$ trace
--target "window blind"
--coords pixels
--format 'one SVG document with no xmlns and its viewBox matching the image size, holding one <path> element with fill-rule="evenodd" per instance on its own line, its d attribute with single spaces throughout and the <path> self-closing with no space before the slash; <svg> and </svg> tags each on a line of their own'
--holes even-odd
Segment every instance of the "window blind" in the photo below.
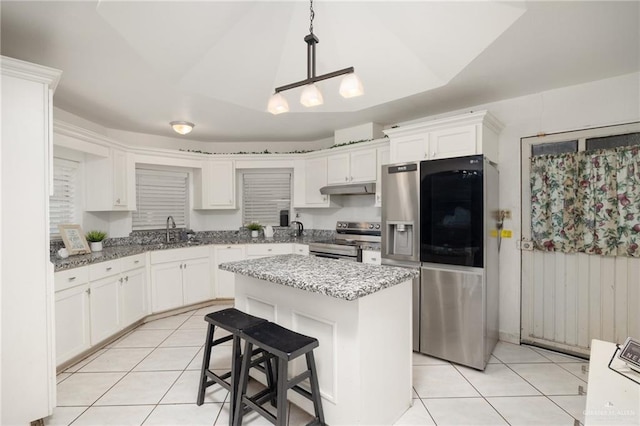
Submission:
<svg viewBox="0 0 640 426">
<path fill-rule="evenodd" d="M 177 227 L 188 227 L 188 172 L 183 172 L 137 168 L 136 173 L 136 191 L 137 211 L 133 211 L 133 230 L 165 229 L 167 217 L 172 215 Z"/>
<path fill-rule="evenodd" d="M 289 210 L 291 199 L 291 173 L 243 173 L 243 223 L 257 222 L 263 225 L 279 225 L 279 214 L 280 210 Z"/>
<path fill-rule="evenodd" d="M 54 158 L 53 165 L 53 174 L 54 192 L 50 199 L 50 215 L 49 222 L 50 236 L 55 237 L 60 236 L 58 226 L 60 224 L 68 224 L 77 223 L 76 210 L 76 199 L 78 188 L 78 175 L 79 163 L 77 162 L 58 158 Z"/>
</svg>

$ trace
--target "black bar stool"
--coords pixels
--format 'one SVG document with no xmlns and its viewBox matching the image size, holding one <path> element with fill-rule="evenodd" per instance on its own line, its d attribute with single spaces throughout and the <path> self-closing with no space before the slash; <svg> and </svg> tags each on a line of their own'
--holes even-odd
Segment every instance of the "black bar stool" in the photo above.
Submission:
<svg viewBox="0 0 640 426">
<path fill-rule="evenodd" d="M 245 341 L 245 345 L 236 398 L 234 418 L 234 426 L 241 426 L 244 413 L 254 410 L 272 423 L 278 426 L 285 426 L 287 422 L 288 409 L 287 392 L 290 388 L 313 402 L 315 415 L 314 421 L 310 424 L 325 425 L 321 399 L 313 351 L 319 344 L 317 339 L 297 333 L 271 322 L 265 322 L 250 328 L 244 329 L 240 334 Z M 258 394 L 251 396 L 246 395 L 247 386 L 251 364 L 251 357 L 247 355 L 251 353 L 254 346 L 262 349 L 274 357 L 270 362 L 277 362 L 276 373 L 276 382 L 277 412 L 275 416 L 261 406 L 267 401 L 272 400 L 273 395 Z M 288 362 L 302 355 L 306 356 L 307 370 L 288 380 Z M 309 379 L 311 392 L 304 389 L 298 385 L 305 379 Z"/>
<path fill-rule="evenodd" d="M 209 323 L 204 348 L 204 353 L 197 399 L 197 405 L 203 405 L 206 388 L 217 383 L 230 392 L 230 415 L 229 424 L 232 425 L 236 397 L 235 397 L 240 369 L 239 369 L 242 356 L 240 350 L 240 333 L 245 329 L 267 322 L 267 320 L 247 314 L 234 308 L 229 308 L 207 314 L 204 319 Z M 213 347 L 233 339 L 231 371 L 218 375 L 209 369 Z M 258 369 L 265 373 L 267 377 L 268 389 L 263 392 L 273 392 L 274 375 L 269 360 L 270 356 L 264 351 L 260 349 L 250 352 L 249 361 L 249 368 L 264 365 Z M 216 326 L 232 334 L 214 340 L 214 333 Z M 257 354 L 261 354 L 256 358 L 252 357 Z"/>
</svg>

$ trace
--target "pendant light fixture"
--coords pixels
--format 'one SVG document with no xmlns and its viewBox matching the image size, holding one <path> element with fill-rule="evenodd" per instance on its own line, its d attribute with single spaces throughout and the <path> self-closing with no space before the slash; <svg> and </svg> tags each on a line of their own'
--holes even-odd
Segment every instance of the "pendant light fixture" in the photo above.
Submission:
<svg viewBox="0 0 640 426">
<path fill-rule="evenodd" d="M 185 135 L 189 133 L 193 130 L 194 124 L 186 121 L 173 121 L 169 123 L 171 124 L 170 125 L 175 132 L 181 134 L 181 135 Z"/>
<path fill-rule="evenodd" d="M 305 86 L 302 92 L 300 99 L 301 104 L 307 107 L 311 107 L 323 104 L 323 97 L 321 92 L 315 83 L 324 80 L 344 75 L 339 91 L 340 95 L 345 98 L 349 98 L 359 96 L 364 93 L 363 87 L 361 82 L 354 72 L 354 67 L 347 68 L 318 76 L 316 74 L 316 44 L 320 42 L 313 32 L 313 22 L 315 15 L 313 7 L 313 0 L 310 0 L 310 21 L 309 34 L 303 39 L 307 45 L 307 78 L 303 80 L 276 88 L 268 103 L 268 111 L 275 115 L 287 112 L 289 111 L 288 102 L 281 92 L 295 88 Z"/>
</svg>

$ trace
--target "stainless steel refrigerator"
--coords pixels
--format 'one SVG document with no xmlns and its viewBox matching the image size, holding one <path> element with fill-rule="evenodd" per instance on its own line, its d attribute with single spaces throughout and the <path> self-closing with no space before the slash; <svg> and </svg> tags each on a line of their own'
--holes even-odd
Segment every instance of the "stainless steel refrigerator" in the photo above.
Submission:
<svg viewBox="0 0 640 426">
<path fill-rule="evenodd" d="M 498 339 L 498 242 L 496 225 L 493 216 L 498 210 L 498 173 L 494 166 L 480 155 L 383 167 L 382 192 L 383 199 L 382 214 L 383 227 L 382 244 L 383 264 L 420 268 L 419 284 L 414 284 L 414 350 L 422 353 L 483 370 Z"/>
</svg>

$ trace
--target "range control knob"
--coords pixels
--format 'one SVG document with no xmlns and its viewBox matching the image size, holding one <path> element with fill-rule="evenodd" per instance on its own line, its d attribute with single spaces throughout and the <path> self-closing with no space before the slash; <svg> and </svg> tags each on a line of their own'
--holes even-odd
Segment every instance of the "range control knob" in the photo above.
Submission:
<svg viewBox="0 0 640 426">
<path fill-rule="evenodd" d="M 373 229 L 374 227 L 373 223 L 372 225 L 371 223 L 369 226 L 369 229 Z"/>
<path fill-rule="evenodd" d="M 375 227 L 375 229 L 380 229 L 380 224 L 376 224 Z"/>
</svg>

